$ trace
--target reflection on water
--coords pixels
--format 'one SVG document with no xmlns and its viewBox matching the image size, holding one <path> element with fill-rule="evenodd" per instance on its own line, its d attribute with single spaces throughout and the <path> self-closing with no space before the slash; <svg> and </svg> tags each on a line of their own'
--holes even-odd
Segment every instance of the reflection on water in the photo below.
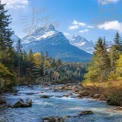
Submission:
<svg viewBox="0 0 122 122">
<path fill-rule="evenodd" d="M 53 92 L 53 90 L 49 90 L 48 88 L 42 88 L 38 86 L 35 86 L 31 88 L 26 86 L 22 86 L 24 87 L 17 87 L 18 91 L 19 89 L 18 95 L 6 94 L 6 99 L 8 102 L 8 103 L 12 105 L 13 104 L 18 100 L 21 98 L 23 99 L 27 99 L 28 98 L 33 100 L 33 106 L 30 108 L 0 108 L 0 122 L 41 122 L 42 118 L 49 116 L 69 116 L 67 115 L 73 116 L 77 116 L 81 111 L 86 110 L 91 110 L 96 114 L 77 117 L 75 118 L 73 117 L 66 119 L 66 122 L 122 122 L 122 112 L 114 110 L 115 108 L 116 107 L 108 106 L 105 102 L 101 101 L 98 101 L 86 98 L 81 99 L 77 99 L 75 94 L 74 93 L 73 97 L 64 97 L 62 96 L 68 92 Z M 47 95 L 52 96 L 48 99 L 40 98 L 41 95 Z"/>
</svg>

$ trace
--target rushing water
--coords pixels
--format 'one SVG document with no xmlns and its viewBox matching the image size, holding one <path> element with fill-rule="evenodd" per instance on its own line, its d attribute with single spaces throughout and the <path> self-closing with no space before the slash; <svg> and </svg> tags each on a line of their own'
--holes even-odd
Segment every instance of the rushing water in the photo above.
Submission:
<svg viewBox="0 0 122 122">
<path fill-rule="evenodd" d="M 63 95 L 68 93 L 70 91 L 62 92 L 52 92 L 54 91 L 47 88 L 42 88 L 38 86 L 33 86 L 32 88 L 25 86 L 21 87 L 17 87 L 18 91 L 19 90 L 17 95 L 7 94 L 5 96 L 8 103 L 9 104 L 13 105 L 16 102 L 21 98 L 24 99 L 28 99 L 26 98 L 32 99 L 33 103 L 32 107 L 28 108 L 0 108 L 0 122 L 41 122 L 44 117 L 53 116 L 76 116 L 82 111 L 86 110 L 90 110 L 94 112 L 95 114 L 90 115 L 86 115 L 78 117 L 72 117 L 68 119 L 66 119 L 66 122 L 122 122 L 122 112 L 118 111 L 115 110 L 116 107 L 113 107 L 108 105 L 104 102 L 90 99 L 87 98 L 79 99 L 74 96 L 76 96 L 75 94 L 70 97 L 63 97 Z M 41 95 L 48 95 L 51 97 L 48 99 L 40 98 Z"/>
</svg>

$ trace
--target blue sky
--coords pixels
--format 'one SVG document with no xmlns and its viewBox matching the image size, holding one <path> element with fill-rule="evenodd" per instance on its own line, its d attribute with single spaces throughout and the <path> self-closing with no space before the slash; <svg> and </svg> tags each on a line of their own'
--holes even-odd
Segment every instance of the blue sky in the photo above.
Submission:
<svg viewBox="0 0 122 122">
<path fill-rule="evenodd" d="M 122 0 L 2 0 L 2 3 L 7 3 L 6 8 L 10 11 L 7 13 L 11 14 L 12 20 L 12 22 L 11 26 L 17 35 L 21 38 L 30 33 L 33 29 L 39 27 L 37 26 L 42 26 L 46 24 L 54 24 L 57 30 L 61 31 L 62 32 L 70 39 L 74 35 L 80 35 L 85 38 L 89 40 L 97 41 L 97 40 L 99 36 L 104 37 L 109 41 L 113 41 L 114 36 L 117 31 L 121 34 L 122 34 Z"/>
</svg>

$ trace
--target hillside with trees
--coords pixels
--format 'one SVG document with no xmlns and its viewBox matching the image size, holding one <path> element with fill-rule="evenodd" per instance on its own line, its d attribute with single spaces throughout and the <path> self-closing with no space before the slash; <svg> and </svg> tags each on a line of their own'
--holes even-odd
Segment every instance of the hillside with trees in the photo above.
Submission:
<svg viewBox="0 0 122 122">
<path fill-rule="evenodd" d="M 110 47 L 107 47 L 106 44 L 105 39 L 99 38 L 94 49 L 94 55 L 92 61 L 89 65 L 88 69 L 88 73 L 85 74 L 85 79 L 86 79 L 83 84 L 84 86 L 85 87 L 90 89 L 90 92 L 93 92 L 101 94 L 105 96 L 108 100 L 108 102 L 109 104 L 122 105 L 122 44 L 120 34 L 117 32 L 115 36 L 114 43 L 115 44 Z"/>
</svg>

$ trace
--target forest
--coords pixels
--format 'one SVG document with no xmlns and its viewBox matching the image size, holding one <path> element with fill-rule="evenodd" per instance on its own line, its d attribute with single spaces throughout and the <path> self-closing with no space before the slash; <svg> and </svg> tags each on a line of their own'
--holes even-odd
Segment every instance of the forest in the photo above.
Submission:
<svg viewBox="0 0 122 122">
<path fill-rule="evenodd" d="M 59 59 L 60 60 L 57 60 L 48 56 L 48 52 L 45 53 L 47 54 L 40 53 L 42 52 L 33 53 L 32 49 L 28 54 L 27 54 L 22 47 L 20 38 L 15 46 L 17 47 L 13 47 L 13 42 L 11 39 L 12 34 L 14 34 L 13 30 L 9 27 L 9 25 L 11 22 L 10 15 L 7 15 L 7 11 L 4 8 L 5 5 L 4 4 L 0 4 L 0 12 L 1 10 L 0 17 L 0 91 L 5 91 L 10 89 L 11 87 L 16 85 L 41 84 L 41 83 L 48 84 L 72 82 L 74 82 L 74 80 L 79 81 L 83 79 L 83 75 L 86 71 L 84 67 L 84 64 L 78 63 L 73 63 L 63 62 Z"/>
<path fill-rule="evenodd" d="M 89 88 L 90 88 L 90 92 L 100 93 L 101 94 L 105 96 L 108 101 L 109 104 L 120 105 L 122 105 L 122 41 L 119 33 L 117 32 L 114 39 L 114 44 L 109 47 L 106 44 L 106 43 L 105 39 L 99 38 L 94 49 L 95 49 L 94 52 L 93 58 L 91 62 L 88 67 L 88 71 L 85 75 L 85 80 L 83 83 L 84 87 Z"/>
</svg>

